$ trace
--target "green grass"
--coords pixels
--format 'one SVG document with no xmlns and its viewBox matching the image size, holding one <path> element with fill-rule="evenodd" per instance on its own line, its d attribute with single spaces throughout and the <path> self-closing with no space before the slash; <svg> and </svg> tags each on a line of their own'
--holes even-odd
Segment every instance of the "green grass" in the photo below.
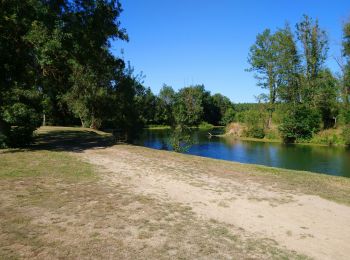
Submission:
<svg viewBox="0 0 350 260">
<path fill-rule="evenodd" d="M 79 180 L 87 178 L 96 178 L 91 165 L 88 164 L 79 160 L 75 157 L 65 152 L 60 152 L 44 150 L 5 150 L 0 152 L 1 163 L 0 170 L 0 179 L 9 178 L 39 177 L 52 177 L 63 178 L 73 180 Z"/>
<path fill-rule="evenodd" d="M 198 127 L 198 128 L 203 130 L 206 129 L 210 129 L 214 128 L 214 125 L 211 124 L 206 122 L 201 122 Z"/>
<path fill-rule="evenodd" d="M 155 130 L 169 129 L 172 128 L 168 125 L 148 125 L 144 128 L 146 129 Z"/>
</svg>

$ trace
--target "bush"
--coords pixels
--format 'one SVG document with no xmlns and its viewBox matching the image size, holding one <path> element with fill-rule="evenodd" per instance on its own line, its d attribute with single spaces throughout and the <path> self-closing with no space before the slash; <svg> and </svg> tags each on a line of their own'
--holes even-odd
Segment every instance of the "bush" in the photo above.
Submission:
<svg viewBox="0 0 350 260">
<path fill-rule="evenodd" d="M 230 108 L 227 109 L 224 114 L 220 123 L 223 125 L 227 125 L 230 124 L 230 123 L 235 121 L 235 117 L 236 115 L 234 109 L 230 107 Z"/>
<path fill-rule="evenodd" d="M 346 125 L 343 129 L 342 136 L 346 145 L 349 146 L 350 146 L 350 125 Z"/>
<path fill-rule="evenodd" d="M 311 109 L 304 105 L 298 105 L 288 110 L 279 127 L 279 130 L 283 139 L 287 143 L 292 143 L 298 140 L 310 140 L 315 132 L 316 134 L 320 129 L 321 118 L 319 113 L 315 110 Z"/>
<path fill-rule="evenodd" d="M 269 129 L 268 128 L 265 132 L 265 138 L 272 140 L 279 139 L 280 139 L 279 133 L 278 130 L 279 129 L 273 128 Z"/>
<path fill-rule="evenodd" d="M 246 132 L 246 136 L 254 138 L 258 138 L 261 139 L 265 137 L 265 133 L 263 128 L 257 126 L 253 126 L 255 127 L 248 128 Z"/>
<path fill-rule="evenodd" d="M 316 135 L 314 135 L 310 142 L 312 143 L 329 145 L 333 145 L 342 144 L 343 142 L 343 141 L 340 134 L 337 130 L 338 129 L 328 129 L 320 132 Z"/>
<path fill-rule="evenodd" d="M 343 124 L 347 125 L 350 124 L 350 109 L 343 109 L 340 114 L 338 120 L 338 124 Z"/>
<path fill-rule="evenodd" d="M 5 108 L 3 115 L 2 126 L 1 128 L 7 130 L 2 131 L 2 137 L 0 137 L 0 146 L 14 147 L 18 147 L 25 146 L 29 144 L 33 141 L 33 133 L 40 124 L 40 116 L 38 112 L 34 109 L 22 103 L 19 102 Z"/>
<path fill-rule="evenodd" d="M 265 134 L 264 130 L 265 120 L 265 114 L 257 110 L 248 110 L 250 111 L 245 111 L 244 120 L 246 127 L 245 135 L 248 137 L 257 138 L 264 138 Z"/>
<path fill-rule="evenodd" d="M 28 145 L 33 142 L 33 133 L 35 129 L 35 128 L 24 126 L 14 126 L 16 127 L 12 127 L 9 133 L 7 140 L 7 145 L 10 147 L 20 147 Z"/>
</svg>

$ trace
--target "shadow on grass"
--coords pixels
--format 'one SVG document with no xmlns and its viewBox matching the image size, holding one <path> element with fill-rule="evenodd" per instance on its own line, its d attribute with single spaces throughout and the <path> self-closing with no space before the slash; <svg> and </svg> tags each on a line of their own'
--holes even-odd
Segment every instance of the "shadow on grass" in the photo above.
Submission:
<svg viewBox="0 0 350 260">
<path fill-rule="evenodd" d="M 111 146 L 115 144 L 111 135 L 101 135 L 93 131 L 83 130 L 52 130 L 54 131 L 43 132 L 38 134 L 35 139 L 35 143 L 28 149 L 39 150 L 45 150 L 64 151 L 81 152 L 87 149 L 98 148 L 105 148 Z"/>
<path fill-rule="evenodd" d="M 39 132 L 36 136 L 33 144 L 27 147 L 20 149 L 9 149 L 2 152 L 5 153 L 11 153 L 24 152 L 30 150 L 39 150 L 62 151 L 77 152 L 81 152 L 88 149 L 99 148 L 106 148 L 111 146 L 115 144 L 112 135 L 106 134 L 102 135 L 97 133 L 93 131 L 85 130 L 52 130 L 45 132 Z"/>
</svg>

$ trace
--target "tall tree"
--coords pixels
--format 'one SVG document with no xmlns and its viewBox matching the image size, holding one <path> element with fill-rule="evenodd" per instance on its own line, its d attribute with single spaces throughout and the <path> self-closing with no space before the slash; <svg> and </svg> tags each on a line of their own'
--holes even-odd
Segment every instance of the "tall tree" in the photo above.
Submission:
<svg viewBox="0 0 350 260">
<path fill-rule="evenodd" d="M 350 123 L 350 22 L 349 22 L 344 25 L 343 30 L 343 55 L 345 58 L 346 62 L 345 64 L 341 64 L 342 74 L 343 72 L 342 79 L 342 98 L 344 106 L 343 107 L 343 112 L 345 119 L 346 123 Z"/>
<path fill-rule="evenodd" d="M 337 119 L 339 112 L 340 107 L 338 98 L 339 90 L 339 84 L 337 80 L 329 69 L 326 69 L 319 72 L 317 83 L 319 89 L 316 96 L 315 96 L 317 107 L 321 115 L 324 130 L 325 129 L 333 127 L 336 127 Z"/>
<path fill-rule="evenodd" d="M 37 65 L 35 57 L 35 52 L 30 43 L 23 37 L 30 31 L 31 23 L 36 17 L 39 11 L 40 4 L 35 1 L 23 1 L 15 0 L 13 1 L 1 1 L 0 16 L 0 58 L 1 62 L 0 73 L 0 147 L 5 145 L 16 146 L 24 145 L 30 143 L 34 129 L 40 124 L 40 86 L 36 77 Z"/>
<path fill-rule="evenodd" d="M 267 98 L 269 106 L 268 105 L 269 117 L 267 125 L 270 128 L 272 121 L 272 116 L 274 109 L 275 104 L 277 97 L 277 67 L 276 63 L 277 59 L 276 54 L 276 46 L 274 37 L 270 30 L 266 29 L 262 33 L 257 35 L 255 43 L 250 49 L 248 60 L 251 67 L 247 70 L 256 72 L 255 76 L 258 80 L 258 85 L 264 89 L 268 90 Z"/>
<path fill-rule="evenodd" d="M 328 39 L 325 31 L 320 28 L 319 24 L 317 19 L 314 23 L 313 19 L 306 15 L 304 15 L 301 22 L 297 23 L 296 28 L 297 37 L 302 44 L 303 50 L 304 70 L 305 84 L 304 82 L 303 100 L 315 107 L 315 100 L 314 98 L 318 90 L 316 82 L 320 71 L 322 70 L 324 63 L 327 57 L 328 47 Z"/>
<path fill-rule="evenodd" d="M 278 86 L 277 93 L 280 100 L 289 103 L 296 104 L 301 102 L 301 94 L 300 75 L 301 71 L 300 56 L 298 52 L 295 39 L 293 34 L 288 24 L 282 29 L 280 29 L 274 34 L 276 57 L 276 64 L 277 68 L 276 72 L 277 84 Z"/>
<path fill-rule="evenodd" d="M 157 110 L 156 115 L 158 123 L 168 125 L 172 125 L 174 120 L 173 115 L 173 107 L 175 100 L 175 92 L 172 87 L 165 84 L 164 84 L 159 93 L 158 97 Z"/>
<path fill-rule="evenodd" d="M 198 125 L 201 121 L 203 117 L 203 102 L 205 94 L 205 90 L 203 85 L 197 85 L 193 86 L 187 87 L 180 89 L 176 96 L 176 100 L 174 104 L 173 114 L 175 120 L 175 124 L 183 126 L 184 125 L 193 126 Z"/>
</svg>

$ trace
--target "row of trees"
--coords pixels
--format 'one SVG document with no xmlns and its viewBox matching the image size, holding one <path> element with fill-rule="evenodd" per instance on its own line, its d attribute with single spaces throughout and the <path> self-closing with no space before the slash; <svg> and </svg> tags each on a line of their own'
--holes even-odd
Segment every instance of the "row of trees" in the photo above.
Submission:
<svg viewBox="0 0 350 260">
<path fill-rule="evenodd" d="M 107 126 L 119 129 L 130 139 L 136 127 L 141 122 L 142 100 L 143 96 L 147 95 L 146 90 L 142 85 L 139 77 L 134 75 L 132 68 L 121 59 L 111 54 L 110 47 L 111 40 L 117 40 L 128 41 L 128 36 L 125 30 L 120 25 L 119 18 L 122 8 L 118 0 L 88 0 L 84 1 L 74 0 L 34 0 L 28 1 L 14 0 L 12 1 L 1 1 L 0 16 L 0 58 L 1 62 L 0 75 L 0 146 L 20 146 L 30 143 L 34 130 L 41 124 L 55 124 L 59 125 L 80 124 L 93 128 Z"/>
<path fill-rule="evenodd" d="M 203 85 L 197 85 L 185 87 L 176 92 L 170 86 L 164 85 L 157 96 L 153 94 L 150 89 L 147 89 L 147 94 L 144 99 L 143 122 L 148 125 L 156 124 L 157 125 L 168 125 L 172 126 L 176 125 L 193 126 L 197 126 L 203 122 L 215 125 L 225 125 L 231 121 L 233 121 L 235 113 L 232 102 L 226 97 L 220 94 L 211 95 L 209 91 L 207 91 Z"/>
<path fill-rule="evenodd" d="M 350 97 L 349 85 L 350 65 L 350 23 L 344 26 L 343 57 L 336 58 L 341 67 L 341 74 L 335 76 L 325 64 L 328 50 L 328 38 L 326 32 L 321 29 L 318 22 L 305 15 L 297 25 L 294 33 L 288 24 L 274 32 L 268 29 L 257 35 L 255 44 L 251 47 L 248 60 L 250 65 L 249 71 L 254 71 L 259 85 L 268 92 L 259 97 L 267 102 L 268 119 L 266 123 L 266 129 L 271 128 L 272 118 L 277 103 L 283 104 L 284 116 L 279 127 L 280 132 L 285 141 L 292 142 L 298 139 L 308 139 L 322 128 L 324 129 L 335 127 L 339 121 L 349 125 L 350 121 L 349 101 Z"/>
</svg>

